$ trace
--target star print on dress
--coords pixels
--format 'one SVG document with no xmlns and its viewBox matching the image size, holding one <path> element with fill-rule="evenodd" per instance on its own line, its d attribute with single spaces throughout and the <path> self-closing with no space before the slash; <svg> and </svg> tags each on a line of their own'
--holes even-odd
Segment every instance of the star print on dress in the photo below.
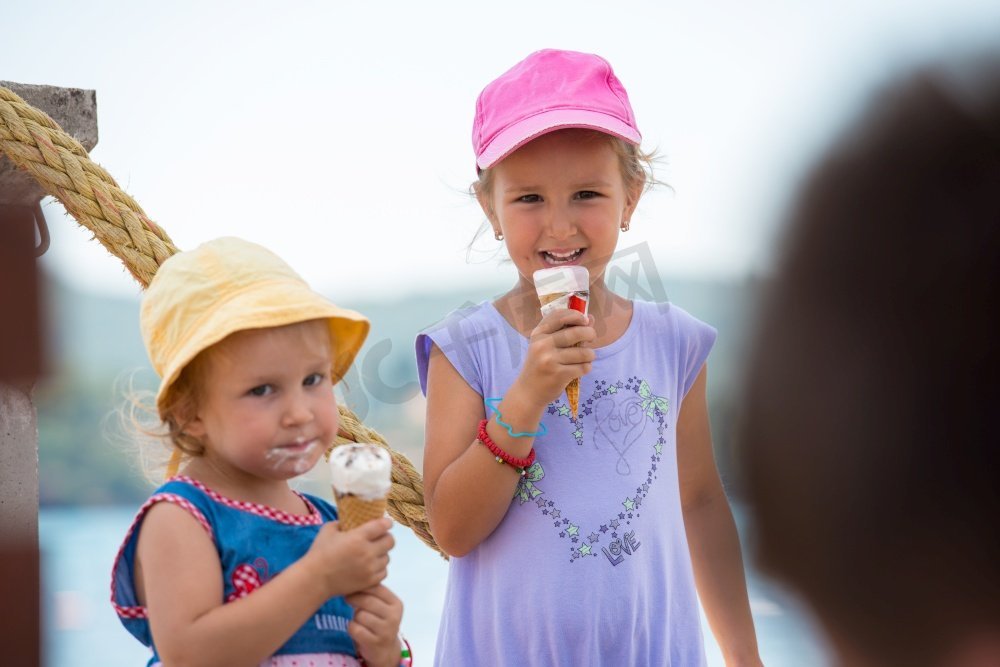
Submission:
<svg viewBox="0 0 1000 667">
<path fill-rule="evenodd" d="M 610 383 L 603 380 L 596 380 L 591 395 L 581 400 L 578 418 L 573 418 L 569 406 L 558 399 L 547 407 L 547 414 L 560 420 L 564 418 L 571 424 L 570 435 L 579 447 L 588 446 L 607 455 L 609 473 L 628 479 L 636 477 L 635 494 L 617 502 L 622 511 L 610 506 L 607 520 L 596 524 L 598 529 L 583 528 L 579 522 L 569 522 L 558 500 L 547 495 L 541 500 L 544 472 L 539 461 L 529 468 L 518 484 L 515 496 L 523 506 L 531 500 L 553 523 L 559 537 L 570 542 L 570 562 L 577 562 L 587 556 L 597 557 L 603 554 L 612 566 L 620 565 L 643 544 L 636 536 L 641 507 L 655 485 L 657 467 L 663 457 L 666 440 L 668 399 L 655 393 L 647 380 L 636 376 Z M 610 529 L 610 542 L 606 547 L 599 544 Z"/>
</svg>

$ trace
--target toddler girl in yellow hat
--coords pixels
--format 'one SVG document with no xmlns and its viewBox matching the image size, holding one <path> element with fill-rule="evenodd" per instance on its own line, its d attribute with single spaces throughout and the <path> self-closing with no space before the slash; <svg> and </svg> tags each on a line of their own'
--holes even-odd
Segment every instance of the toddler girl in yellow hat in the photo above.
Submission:
<svg viewBox="0 0 1000 667">
<path fill-rule="evenodd" d="M 338 531 L 334 507 L 320 498 L 291 490 L 287 480 L 312 468 L 335 439 L 339 418 L 333 387 L 350 366 L 368 332 L 369 322 L 360 314 L 338 307 L 311 290 L 284 262 L 263 247 L 235 238 L 221 238 L 170 258 L 162 265 L 143 298 L 140 317 L 144 341 L 154 368 L 162 379 L 156 398 L 157 411 L 173 447 L 168 480 L 143 504 L 121 547 L 113 569 L 112 602 L 125 628 L 154 652 L 149 664 L 394 666 L 402 663 L 398 634 L 402 611 L 401 602 L 382 583 L 393 544 L 387 517 L 371 521 L 352 531 Z"/>
</svg>

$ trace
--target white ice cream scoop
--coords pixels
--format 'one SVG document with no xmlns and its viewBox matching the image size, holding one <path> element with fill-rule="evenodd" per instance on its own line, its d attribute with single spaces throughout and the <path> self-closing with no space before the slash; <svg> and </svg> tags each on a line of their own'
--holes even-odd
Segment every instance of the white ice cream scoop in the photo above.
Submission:
<svg viewBox="0 0 1000 667">
<path fill-rule="evenodd" d="M 533 281 L 539 297 L 552 294 L 561 294 L 577 292 L 589 292 L 589 272 L 585 267 L 577 265 L 556 267 L 537 270 L 533 274 Z"/>
<path fill-rule="evenodd" d="M 329 457 L 329 467 L 331 474 L 331 481 L 335 495 L 351 495 L 368 500 L 372 500 L 385 497 L 390 492 L 392 463 L 389 453 L 382 447 L 370 444 L 348 444 L 334 448 Z"/>
</svg>

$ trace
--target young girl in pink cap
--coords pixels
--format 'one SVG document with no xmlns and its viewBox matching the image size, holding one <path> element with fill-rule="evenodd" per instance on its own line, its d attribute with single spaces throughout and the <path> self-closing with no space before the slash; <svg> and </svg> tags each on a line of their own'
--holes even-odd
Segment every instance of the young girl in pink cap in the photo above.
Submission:
<svg viewBox="0 0 1000 667">
<path fill-rule="evenodd" d="M 338 531 L 336 509 L 321 498 L 292 491 L 287 480 L 312 468 L 336 438 L 339 417 L 332 385 L 346 373 L 368 332 L 368 321 L 357 313 L 339 308 L 311 290 L 284 262 L 262 247 L 236 238 L 221 238 L 170 258 L 162 265 L 142 299 L 141 318 L 143 337 L 153 366 L 162 379 L 155 405 L 173 452 L 168 479 L 141 508 L 122 545 L 113 569 L 112 602 L 124 626 L 154 653 L 148 665 L 396 666 L 410 663 L 397 638 L 403 606 L 396 596 L 382 585 L 393 540 L 388 519 L 373 520 L 350 531 Z"/>
<path fill-rule="evenodd" d="M 628 96 L 606 60 L 590 54 L 545 49 L 534 53 L 488 85 L 477 99 L 473 136 L 479 178 L 473 188 L 498 240 L 503 240 L 520 277 L 505 295 L 456 312 L 418 336 L 416 347 L 420 381 L 427 398 L 425 497 L 431 527 L 440 546 L 452 556 L 436 660 L 443 665 L 664 665 L 696 667 L 706 664 L 698 605 L 700 599 L 729 667 L 760 665 L 736 528 L 714 461 L 706 401 L 706 360 L 716 332 L 674 305 L 629 300 L 610 292 L 604 272 L 650 178 Z M 536 270 L 580 265 L 589 270 L 590 315 L 564 308 L 542 316 L 533 275 Z M 564 391 L 571 380 L 579 380 L 579 411 L 575 416 Z"/>
</svg>

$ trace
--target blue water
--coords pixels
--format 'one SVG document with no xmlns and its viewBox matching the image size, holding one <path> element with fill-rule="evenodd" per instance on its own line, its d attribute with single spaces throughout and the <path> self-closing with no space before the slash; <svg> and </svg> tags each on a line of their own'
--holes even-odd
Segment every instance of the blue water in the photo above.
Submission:
<svg viewBox="0 0 1000 667">
<path fill-rule="evenodd" d="M 134 508 L 77 508 L 69 509 L 43 509 L 40 514 L 40 542 L 42 550 L 44 645 L 47 666 L 73 665 L 77 667 L 135 667 L 147 664 L 148 652 L 121 627 L 110 605 L 110 569 L 119 545 L 133 516 Z M 431 665 L 437 628 L 444 597 L 447 564 L 403 526 L 393 528 L 397 543 L 393 552 L 387 584 L 404 601 L 405 611 L 402 630 L 412 644 L 417 666 Z M 762 657 L 767 667 L 825 667 L 827 663 L 815 632 L 800 610 L 782 592 L 750 571 L 748 586 Z M 724 667 L 723 659 L 706 625 L 707 651 L 711 667 Z"/>
</svg>

